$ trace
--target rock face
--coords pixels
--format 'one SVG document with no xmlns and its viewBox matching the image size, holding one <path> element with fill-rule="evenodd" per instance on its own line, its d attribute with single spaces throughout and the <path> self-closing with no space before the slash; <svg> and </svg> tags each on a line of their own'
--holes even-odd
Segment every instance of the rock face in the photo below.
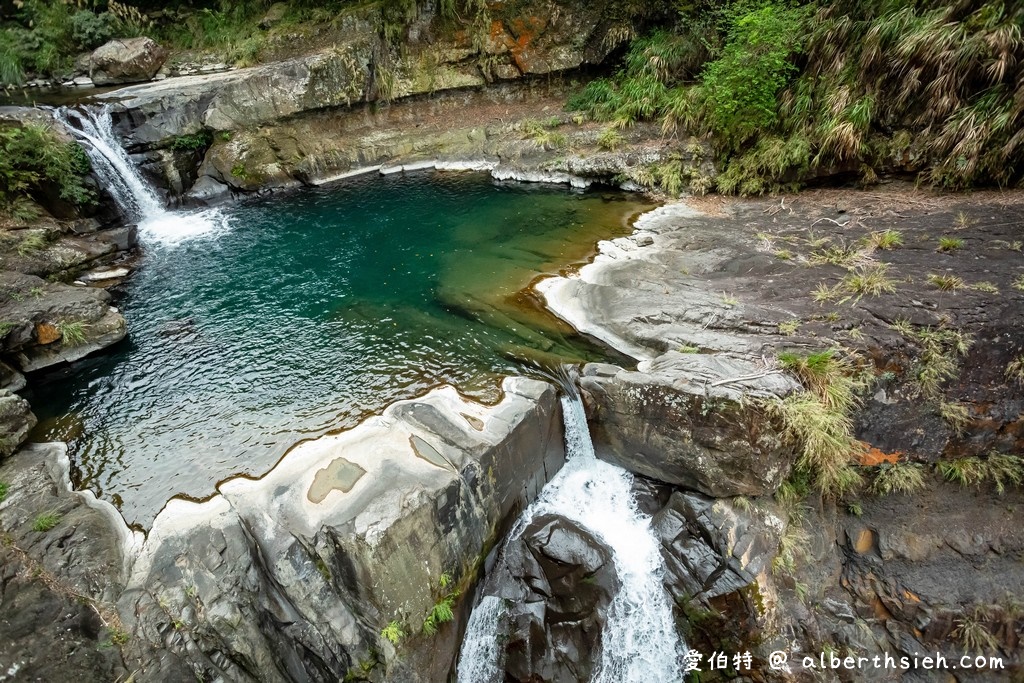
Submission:
<svg viewBox="0 0 1024 683">
<path fill-rule="evenodd" d="M 0 285 L 21 294 L 0 305 L 0 311 L 10 323 L 2 338 L 2 352 L 15 359 L 21 372 L 30 372 L 61 363 L 72 362 L 121 340 L 127 334 L 124 318 L 110 306 L 110 295 L 102 289 L 77 287 L 56 283 L 51 283 L 34 276 L 0 271 Z"/>
<path fill-rule="evenodd" d="M 483 589 L 483 595 L 501 599 L 505 606 L 499 619 L 496 634 L 502 652 L 499 656 L 506 680 L 527 683 L 538 680 L 566 683 L 589 680 L 600 657 L 602 628 L 611 602 L 620 587 L 610 551 L 588 531 L 572 521 L 557 516 L 541 515 L 531 521 L 517 538 L 511 539 L 503 549 L 498 565 L 492 570 Z"/>
<path fill-rule="evenodd" d="M 678 604 L 693 600 L 706 607 L 712 599 L 740 591 L 755 583 L 760 575 L 770 568 L 771 560 L 775 557 L 783 523 L 769 511 L 739 511 L 728 501 L 709 498 L 695 494 L 675 491 L 666 506 L 653 517 L 652 526 L 663 545 L 663 554 L 667 567 L 666 585 Z"/>
<path fill-rule="evenodd" d="M 75 679 L 89 681 L 115 680 L 129 675 L 116 643 L 121 641 L 118 618 L 111 605 L 126 579 L 127 551 L 134 539 L 124 527 L 116 510 L 106 503 L 96 500 L 90 492 L 71 492 L 69 485 L 69 462 L 64 444 L 31 444 L 0 464 L 0 480 L 7 485 L 6 497 L 0 499 L 0 669 L 16 680 L 60 680 L 73 670 Z"/>
<path fill-rule="evenodd" d="M 552 387 L 532 380 L 506 379 L 504 401 L 491 409 L 462 400 L 452 388 L 439 389 L 419 400 L 397 403 L 352 431 L 301 444 L 260 481 L 237 479 L 221 485 L 221 494 L 206 503 L 171 501 L 154 524 L 117 606 L 135 636 L 130 653 L 146 663 L 137 680 L 176 680 L 187 674 L 212 679 L 278 681 L 335 681 L 347 675 L 366 675 L 375 668 L 374 680 L 443 681 L 455 658 L 457 624 L 443 626 L 437 636 L 421 632 L 425 619 L 442 594 L 453 589 L 439 578 L 446 573 L 457 586 L 466 585 L 511 510 L 528 503 L 564 461 L 559 410 Z M 396 648 L 379 634 L 392 621 L 410 637 Z"/>
<path fill-rule="evenodd" d="M 113 40 L 104 44 L 93 52 L 89 61 L 89 75 L 95 85 L 106 85 L 124 83 L 133 83 L 152 79 L 167 58 L 167 51 L 147 36 L 134 38 Z"/>
<path fill-rule="evenodd" d="M 36 419 L 27 401 L 6 389 L 0 389 L 0 436 L 0 458 L 11 455 L 26 439 L 30 430 L 36 425 Z"/>
<path fill-rule="evenodd" d="M 595 425 L 595 441 L 600 456 L 631 471 L 713 496 L 762 495 L 774 491 L 788 474 L 797 452 L 781 425 L 764 405 L 801 389 L 795 381 L 779 373 L 765 374 L 751 363 L 719 356 L 670 352 L 653 361 L 641 363 L 637 372 L 628 372 L 612 366 L 588 364 L 579 383 Z"/>
</svg>

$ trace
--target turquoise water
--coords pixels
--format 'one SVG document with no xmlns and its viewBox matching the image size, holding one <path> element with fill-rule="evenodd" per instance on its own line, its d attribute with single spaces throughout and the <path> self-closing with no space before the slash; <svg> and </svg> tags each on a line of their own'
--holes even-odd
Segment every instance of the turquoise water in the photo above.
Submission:
<svg viewBox="0 0 1024 683">
<path fill-rule="evenodd" d="M 600 360 L 605 354 L 547 315 L 524 290 L 535 278 L 586 259 L 598 240 L 627 232 L 630 219 L 649 206 L 624 193 L 575 193 L 551 187 L 496 184 L 483 175 L 420 174 L 366 180 L 230 207 L 228 230 L 173 245 L 151 245 L 119 304 L 129 324 L 129 339 L 68 376 L 53 376 L 30 397 L 41 420 L 34 438 L 70 441 L 78 484 L 116 502 L 128 522 L 145 526 L 174 494 L 202 498 L 214 493 L 216 483 L 235 474 L 261 475 L 298 441 L 352 426 L 396 400 L 415 396 L 446 382 L 481 400 L 497 400 L 501 375 L 525 372 L 528 362 Z"/>
</svg>

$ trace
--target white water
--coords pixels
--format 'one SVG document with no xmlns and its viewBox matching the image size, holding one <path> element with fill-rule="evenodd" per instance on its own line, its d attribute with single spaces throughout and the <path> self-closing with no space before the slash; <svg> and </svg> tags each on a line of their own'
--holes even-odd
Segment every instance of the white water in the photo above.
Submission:
<svg viewBox="0 0 1024 683">
<path fill-rule="evenodd" d="M 524 513 L 512 531 L 512 537 L 518 536 L 535 515 L 554 514 L 573 520 L 599 537 L 611 551 L 621 586 L 619 593 L 613 598 L 602 636 L 601 660 L 591 683 L 678 683 L 682 678 L 681 660 L 687 649 L 676 632 L 670 599 L 663 586 L 664 566 L 658 542 L 650 526 L 650 518 L 640 512 L 632 495 L 632 476 L 627 471 L 596 458 L 582 403 L 578 396 L 562 398 L 567 456 L 566 464 Z M 496 628 L 501 612 L 492 615 L 493 603 L 484 606 L 485 597 L 471 616 L 461 653 L 458 674 L 458 683 L 489 683 L 501 680 Z M 494 644 L 486 647 L 480 644 L 488 639 Z"/>
<path fill-rule="evenodd" d="M 500 680 L 500 651 L 498 643 L 498 629 L 504 609 L 503 599 L 493 596 L 484 596 L 474 610 L 467 625 L 466 633 L 461 649 L 458 676 L 458 683 L 487 683 Z"/>
<path fill-rule="evenodd" d="M 104 106 L 79 109 L 61 108 L 54 113 L 85 147 L 93 164 L 94 171 L 127 219 L 138 224 L 140 234 L 145 241 L 167 244 L 175 244 L 193 237 L 217 232 L 227 227 L 227 218 L 217 209 L 175 212 L 166 209 L 154 190 L 142 177 L 119 142 L 113 128 L 109 108 Z"/>
</svg>

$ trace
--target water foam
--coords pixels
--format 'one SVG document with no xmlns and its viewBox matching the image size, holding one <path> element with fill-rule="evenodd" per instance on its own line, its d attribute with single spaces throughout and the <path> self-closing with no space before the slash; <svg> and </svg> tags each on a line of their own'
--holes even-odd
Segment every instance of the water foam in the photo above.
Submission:
<svg viewBox="0 0 1024 683">
<path fill-rule="evenodd" d="M 601 660 L 592 679 L 592 683 L 675 683 L 681 679 L 681 659 L 687 648 L 676 632 L 670 599 L 663 586 L 664 564 L 658 542 L 650 526 L 651 518 L 640 512 L 632 495 L 632 475 L 625 470 L 596 458 L 581 399 L 575 395 L 562 397 L 567 462 L 518 521 L 511 534 L 514 539 L 536 515 L 553 514 L 575 521 L 595 534 L 611 551 L 621 586 L 611 604 L 603 632 Z M 476 620 L 476 614 L 484 605 L 483 599 L 471 618 L 461 653 L 458 674 L 459 683 L 500 681 L 497 646 L 492 650 L 481 646 L 480 641 L 489 638 L 495 642 L 497 618 L 491 614 L 493 604 L 488 604 L 486 617 Z"/>
</svg>

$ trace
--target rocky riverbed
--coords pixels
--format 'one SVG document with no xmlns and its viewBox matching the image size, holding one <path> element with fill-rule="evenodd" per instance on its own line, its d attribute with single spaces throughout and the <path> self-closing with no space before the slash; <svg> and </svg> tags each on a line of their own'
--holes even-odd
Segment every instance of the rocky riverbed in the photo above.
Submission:
<svg viewBox="0 0 1024 683">
<path fill-rule="evenodd" d="M 601 245 L 593 264 L 536 286 L 552 310 L 576 328 L 635 358 L 636 366 L 587 365 L 579 380 L 599 456 L 632 472 L 637 505 L 653 519 L 680 634 L 700 653 L 752 651 L 752 670 L 735 672 L 754 680 L 811 680 L 799 658 L 827 651 L 858 656 L 980 653 L 1003 658 L 1006 670 L 952 674 L 966 681 L 1020 676 L 1024 536 L 1015 522 L 1022 495 L 1017 474 L 950 481 L 950 463 L 975 464 L 1024 451 L 1024 281 L 1024 200 L 1019 192 L 945 195 L 885 184 L 871 189 L 818 190 L 772 199 L 689 198 L 641 216 L 633 235 Z M 593 671 L 608 601 L 619 579 L 601 540 L 565 519 L 538 517 L 496 562 L 506 528 L 562 465 L 563 436 L 554 386 L 520 378 L 506 380 L 502 402 L 483 407 L 447 388 L 398 404 L 350 431 L 298 445 L 265 478 L 230 480 L 207 502 L 170 502 L 146 535 L 129 530 L 111 506 L 69 486 L 70 463 L 61 444 L 22 445 L 35 421 L 20 392 L 35 371 L 74 361 L 121 339 L 125 325 L 109 293 L 137 259 L 136 236 L 107 209 L 3 227 L 3 436 L 0 452 L 0 677 L 49 680 L 73 669 L 80 680 L 448 680 L 480 581 L 520 600 L 522 612 L 507 635 L 506 680 L 576 680 Z M 607 31 L 578 12 L 529 32 L 543 49 L 524 53 L 514 30 L 493 49 L 509 66 L 493 84 L 455 44 L 444 51 L 440 81 L 403 80 L 387 104 L 370 77 L 371 48 L 352 42 L 334 51 L 269 66 L 137 85 L 104 98 L 134 159 L 175 203 L 207 203 L 331 182 L 350 174 L 478 167 L 500 179 L 625 184 L 632 170 L 670 156 L 706 174 L 715 172 L 700 141 L 663 138 L 656 126 L 636 125 L 616 150 L 601 148 L 600 127 L 564 114 L 565 85 L 533 78 L 601 60 Z M 855 419 L 864 489 L 838 503 L 806 491 L 796 503 L 785 495 L 799 448 L 768 405 L 804 390 L 796 376 L 779 366 L 779 352 L 810 353 L 830 348 L 855 359 L 863 395 Z M 895 462 L 916 467 L 924 485 L 910 492 L 872 493 L 876 477 Z M 436 632 L 423 626 L 441 602 L 454 611 Z M 779 649 L 791 654 L 790 670 L 769 669 L 768 654 Z M 904 671 L 855 672 L 853 680 L 899 679 Z M 921 372 L 942 361 L 939 382 L 924 392 Z M 567 31 L 587 36 L 574 51 L 558 51 Z M 32 110 L 4 111 L 9 122 L 41 115 Z"/>
</svg>

